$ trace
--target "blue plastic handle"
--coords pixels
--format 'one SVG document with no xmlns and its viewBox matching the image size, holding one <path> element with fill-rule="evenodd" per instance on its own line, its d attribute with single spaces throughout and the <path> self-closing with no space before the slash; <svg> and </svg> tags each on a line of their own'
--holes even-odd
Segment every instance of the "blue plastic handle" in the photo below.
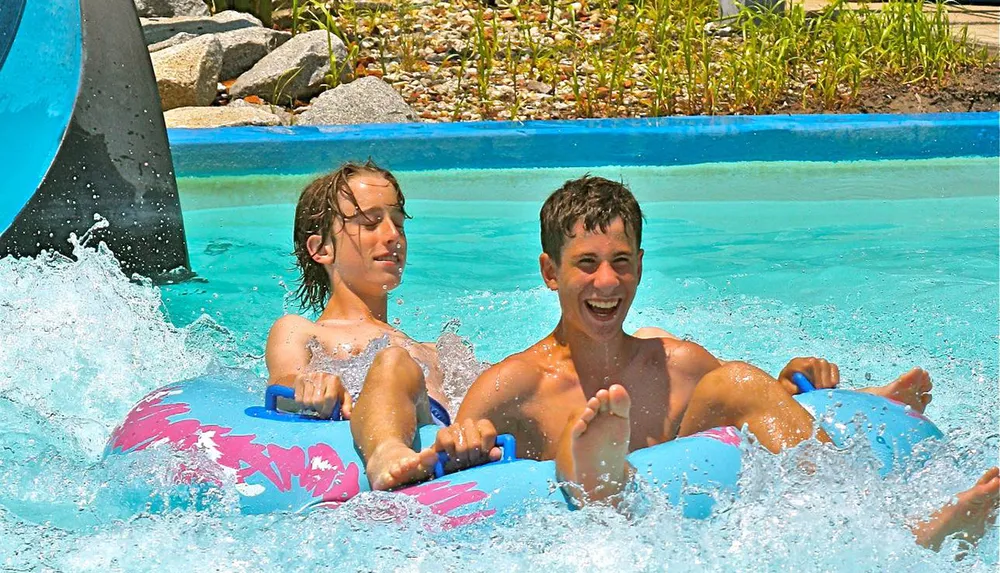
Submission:
<svg viewBox="0 0 1000 573">
<path fill-rule="evenodd" d="M 271 385 L 266 388 L 265 394 L 264 405 L 265 410 L 274 412 L 278 412 L 277 405 L 277 399 L 282 398 L 292 400 L 294 399 L 294 389 L 281 385 Z M 342 421 L 340 401 L 336 401 L 330 420 L 333 421 Z"/>
<path fill-rule="evenodd" d="M 266 388 L 265 394 L 264 405 L 265 409 L 272 411 L 277 411 L 277 398 L 283 398 L 291 400 L 294 399 L 294 390 L 290 387 L 278 385 L 271 385 Z"/>
<path fill-rule="evenodd" d="M 795 372 L 791 374 L 791 379 L 801 393 L 808 393 L 816 390 L 816 389 L 807 376 L 799 372 Z"/>
<path fill-rule="evenodd" d="M 510 434 L 502 434 L 497 436 L 496 441 L 496 447 L 501 448 L 501 458 L 489 464 L 506 463 L 516 460 L 516 442 L 514 437 Z M 444 467 L 449 460 L 448 454 L 444 452 L 439 452 L 437 461 L 434 467 L 434 477 L 439 478 L 445 475 Z"/>
</svg>

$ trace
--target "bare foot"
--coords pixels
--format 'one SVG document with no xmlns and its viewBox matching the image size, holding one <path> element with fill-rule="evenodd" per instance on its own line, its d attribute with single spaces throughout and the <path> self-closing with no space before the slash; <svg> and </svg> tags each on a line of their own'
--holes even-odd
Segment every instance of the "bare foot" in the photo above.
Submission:
<svg viewBox="0 0 1000 573">
<path fill-rule="evenodd" d="M 907 405 L 922 414 L 932 399 L 931 392 L 933 386 L 929 373 L 921 368 L 913 368 L 885 386 L 868 388 L 863 391 L 890 399 Z"/>
<path fill-rule="evenodd" d="M 954 535 L 972 545 L 984 534 L 987 523 L 995 520 L 1000 500 L 1000 469 L 994 467 L 986 472 L 972 488 L 957 495 L 956 501 L 945 506 L 930 516 L 928 520 L 917 524 L 912 529 L 920 545 L 938 551 L 947 537 Z"/>
<path fill-rule="evenodd" d="M 571 418 L 562 436 L 556 458 L 557 477 L 560 481 L 571 482 L 581 487 L 567 487 L 566 492 L 582 505 L 585 501 L 599 501 L 620 493 L 628 479 L 628 471 L 625 456 L 628 452 L 630 433 L 629 413 L 631 400 L 624 387 L 616 384 L 607 389 L 600 390 L 587 404 L 578 416 Z"/>
<path fill-rule="evenodd" d="M 433 468 L 437 460 L 437 454 L 433 450 L 427 449 L 417 452 L 400 442 L 385 442 L 377 447 L 367 462 L 366 471 L 372 490 L 388 490 L 428 478 L 432 475 Z"/>
</svg>

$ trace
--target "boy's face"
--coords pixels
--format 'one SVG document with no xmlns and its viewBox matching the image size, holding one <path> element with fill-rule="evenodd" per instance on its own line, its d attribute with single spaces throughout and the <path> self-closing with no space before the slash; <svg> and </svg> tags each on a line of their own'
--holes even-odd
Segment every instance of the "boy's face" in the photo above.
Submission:
<svg viewBox="0 0 1000 573">
<path fill-rule="evenodd" d="M 573 236 L 564 243 L 559 264 L 543 253 L 540 259 L 543 277 L 548 287 L 558 292 L 564 325 L 585 333 L 595 339 L 606 339 L 621 332 L 623 323 L 635 295 L 641 276 L 643 252 L 626 232 L 624 222 L 620 218 L 613 221 L 606 232 L 586 232 L 582 220 L 573 227 Z"/>
<path fill-rule="evenodd" d="M 344 219 L 334 221 L 335 258 L 333 265 L 344 282 L 355 292 L 369 294 L 385 293 L 399 285 L 406 260 L 407 243 L 403 227 L 404 216 L 397 200 L 397 194 L 392 184 L 380 175 L 361 173 L 351 178 L 348 183 L 361 210 L 345 198 L 338 196 L 339 206 Z"/>
</svg>

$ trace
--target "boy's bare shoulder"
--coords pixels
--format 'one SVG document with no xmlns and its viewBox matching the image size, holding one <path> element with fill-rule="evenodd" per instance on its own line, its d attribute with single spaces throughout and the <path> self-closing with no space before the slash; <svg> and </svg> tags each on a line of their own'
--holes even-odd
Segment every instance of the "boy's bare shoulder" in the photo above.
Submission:
<svg viewBox="0 0 1000 573">
<path fill-rule="evenodd" d="M 507 357 L 490 367 L 477 378 L 475 385 L 480 386 L 491 394 L 501 394 L 513 396 L 523 396 L 529 393 L 533 393 L 548 372 L 546 365 L 542 362 L 538 353 L 533 351 L 535 346 Z"/>
<path fill-rule="evenodd" d="M 315 323 L 301 316 L 293 314 L 288 314 L 277 319 L 270 329 L 269 338 L 274 339 L 298 339 L 304 337 L 314 336 L 315 332 L 318 327 Z"/>
</svg>

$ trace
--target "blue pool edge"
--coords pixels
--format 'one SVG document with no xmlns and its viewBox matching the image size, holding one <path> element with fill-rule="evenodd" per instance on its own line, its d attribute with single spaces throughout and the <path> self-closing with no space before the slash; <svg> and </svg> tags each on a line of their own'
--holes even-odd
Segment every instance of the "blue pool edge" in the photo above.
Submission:
<svg viewBox="0 0 1000 573">
<path fill-rule="evenodd" d="M 311 173 L 331 170 L 343 161 L 371 159 L 392 170 L 582 167 L 586 166 L 664 166 L 719 162 L 770 161 L 840 161 L 1000 156 L 1000 112 L 893 115 L 818 115 L 679 117 L 636 119 L 595 119 L 550 121 L 378 124 L 335 126 L 250 127 L 167 130 L 177 176 L 202 176 Z"/>
</svg>

